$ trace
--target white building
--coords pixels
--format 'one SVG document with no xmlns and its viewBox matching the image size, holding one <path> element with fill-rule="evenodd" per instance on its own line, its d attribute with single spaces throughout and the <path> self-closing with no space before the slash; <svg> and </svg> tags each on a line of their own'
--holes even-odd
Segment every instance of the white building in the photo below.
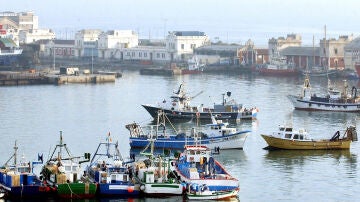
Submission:
<svg viewBox="0 0 360 202">
<path fill-rule="evenodd" d="M 351 68 L 351 62 L 347 61 L 345 65 L 345 58 L 346 56 L 348 60 L 349 52 L 349 50 L 351 50 L 353 46 L 347 46 L 348 44 L 352 42 L 353 38 L 353 35 L 346 35 L 342 36 L 338 36 L 340 37 L 337 39 L 333 38 L 329 39 L 324 38 L 320 40 L 320 53 L 321 65 L 329 68 L 330 69 L 339 69 L 341 70 L 345 68 Z M 346 45 L 347 47 L 345 50 Z"/>
<path fill-rule="evenodd" d="M 166 43 L 166 48 L 170 55 L 170 59 L 171 61 L 175 60 L 186 60 L 190 58 L 194 52 L 194 49 L 205 45 L 209 45 L 210 44 L 210 40 L 208 36 L 203 32 L 195 31 L 175 31 L 173 32 L 169 32 L 169 35 L 167 36 Z"/>
<path fill-rule="evenodd" d="M 68 58 L 70 59 L 75 57 L 75 51 L 74 47 L 75 41 L 73 40 L 42 40 L 38 42 L 40 46 L 40 50 L 39 51 L 40 57 L 51 57 L 55 59 L 58 58 Z"/>
<path fill-rule="evenodd" d="M 9 29 L 28 30 L 37 29 L 39 28 L 38 23 L 38 16 L 34 16 L 34 12 L 30 11 L 28 12 L 21 12 L 17 13 L 11 12 L 0 12 L 0 24 L 4 26 L 2 27 L 5 29 Z"/>
<path fill-rule="evenodd" d="M 47 40 L 45 39 L 51 40 L 56 38 L 55 33 L 51 31 L 53 30 L 47 29 L 34 29 L 30 30 L 20 30 L 19 35 L 19 40 L 20 44 L 24 44 L 33 43 L 39 40 Z"/>
<path fill-rule="evenodd" d="M 122 60 L 127 61 L 147 61 L 164 63 L 170 61 L 170 55 L 166 48 L 165 47 L 153 46 L 140 46 L 131 48 L 123 49 L 122 52 L 123 56 Z"/>
<path fill-rule="evenodd" d="M 31 12 L 22 12 L 18 13 L 12 12 L 0 12 L 0 25 L 1 33 L 6 35 L 6 38 L 11 38 L 18 46 L 20 42 L 19 36 L 21 31 L 37 30 L 38 28 L 38 16 L 35 16 L 33 12 L 29 11 Z"/>
<path fill-rule="evenodd" d="M 344 65 L 345 69 L 354 69 L 355 67 L 355 63 L 360 63 L 360 37 L 358 37 L 356 38 L 346 45 L 344 47 Z"/>
<path fill-rule="evenodd" d="M 75 51 L 75 57 L 98 57 L 98 53 L 97 51 L 99 35 L 103 32 L 102 31 L 97 29 L 90 29 L 84 30 L 86 29 L 78 31 L 75 35 L 75 47 L 74 45 Z"/>
<path fill-rule="evenodd" d="M 99 35 L 98 44 L 99 58 L 103 59 L 107 59 L 116 58 L 120 59 L 121 57 L 120 51 L 125 48 L 130 48 L 138 46 L 139 41 L 138 36 L 134 31 L 130 30 L 113 30 L 106 32 L 102 33 Z"/>
<path fill-rule="evenodd" d="M 277 56 L 281 51 L 282 50 L 288 47 L 300 47 L 302 43 L 302 39 L 300 35 L 298 34 L 288 34 L 286 38 L 282 37 L 278 37 L 277 39 L 273 38 L 269 39 L 268 44 L 269 55 L 270 57 Z"/>
</svg>

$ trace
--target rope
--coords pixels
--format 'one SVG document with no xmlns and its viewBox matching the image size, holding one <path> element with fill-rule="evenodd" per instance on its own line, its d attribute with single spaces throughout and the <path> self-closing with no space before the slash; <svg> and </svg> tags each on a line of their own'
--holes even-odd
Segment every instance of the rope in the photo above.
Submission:
<svg viewBox="0 0 360 202">
<path fill-rule="evenodd" d="M 79 195 L 78 195 L 72 191 L 72 190 L 69 183 L 65 183 L 67 184 L 69 189 L 71 193 L 71 199 L 73 194 L 80 198 Z"/>
</svg>

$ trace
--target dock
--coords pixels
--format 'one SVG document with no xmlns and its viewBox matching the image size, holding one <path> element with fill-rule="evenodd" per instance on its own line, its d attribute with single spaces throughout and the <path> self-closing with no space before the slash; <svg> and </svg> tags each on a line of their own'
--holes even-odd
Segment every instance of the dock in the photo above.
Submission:
<svg viewBox="0 0 360 202">
<path fill-rule="evenodd" d="M 181 70 L 179 69 L 160 68 L 142 68 L 144 69 L 140 69 L 140 74 L 143 75 L 167 75 L 165 76 L 179 75 L 181 74 Z"/>
<path fill-rule="evenodd" d="M 117 76 L 113 74 L 105 75 L 107 74 L 90 74 L 70 75 L 50 74 L 46 73 L 16 72 L 9 72 L 5 71 L 0 73 L 0 86 L 26 85 L 52 84 L 58 85 L 72 83 L 102 83 L 115 82 Z"/>
<path fill-rule="evenodd" d="M 59 84 L 78 83 L 100 83 L 115 82 L 116 76 L 112 74 L 110 75 L 94 74 L 91 74 L 87 75 L 54 75 L 48 76 L 49 83 L 52 84 L 61 85 Z"/>
</svg>

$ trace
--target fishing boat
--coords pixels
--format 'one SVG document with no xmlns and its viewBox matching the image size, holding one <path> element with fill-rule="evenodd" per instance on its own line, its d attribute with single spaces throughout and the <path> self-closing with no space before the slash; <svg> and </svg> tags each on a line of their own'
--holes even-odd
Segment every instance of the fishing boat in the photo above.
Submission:
<svg viewBox="0 0 360 202">
<path fill-rule="evenodd" d="M 348 112 L 360 112 L 360 98 L 357 94 L 357 90 L 356 87 L 352 87 L 351 94 L 348 94 L 348 86 L 346 80 L 344 82 L 344 86 L 343 91 L 341 91 L 332 86 L 330 80 L 328 80 L 328 90 L 326 96 L 318 96 L 315 94 L 311 94 L 311 88 L 309 76 L 306 76 L 304 82 L 301 94 L 297 96 L 293 95 L 288 95 L 289 100 L 291 101 L 295 108 L 295 109 L 313 111 L 325 111 Z"/>
<path fill-rule="evenodd" d="M 203 104 L 199 106 L 191 106 L 190 101 L 202 93 L 203 91 L 194 96 L 188 96 L 184 88 L 184 84 L 181 84 L 178 89 L 171 98 L 171 101 L 163 100 L 162 102 L 155 105 L 149 104 L 144 104 L 142 105 L 154 119 L 157 117 L 157 112 L 160 110 L 164 111 L 168 118 L 174 121 L 180 121 L 203 120 L 211 120 L 211 116 L 209 112 L 211 112 L 217 119 L 234 121 L 238 121 L 241 119 L 255 119 L 259 110 L 255 107 L 249 108 L 245 108 L 242 104 L 238 104 L 234 99 L 230 99 L 231 95 L 231 92 L 226 92 L 226 98 L 224 93 L 223 96 L 223 102 L 220 104 L 214 104 L 213 107 L 204 107 Z"/>
<path fill-rule="evenodd" d="M 301 72 L 303 76 L 318 77 L 333 77 L 337 75 L 338 71 L 336 70 L 330 70 L 324 67 L 314 66 L 310 69 L 308 69 L 301 71 Z"/>
<path fill-rule="evenodd" d="M 346 129 L 345 133 L 341 136 L 340 131 L 338 131 L 329 139 L 315 139 L 309 134 L 307 130 L 301 129 L 296 130 L 291 126 L 286 126 L 280 125 L 277 131 L 270 134 L 263 134 L 261 135 L 267 143 L 269 145 L 269 149 L 273 149 L 273 148 L 277 149 L 306 150 L 315 150 L 338 149 L 349 149 L 351 141 L 357 141 L 357 134 L 355 126 L 350 126 Z"/>
<path fill-rule="evenodd" d="M 228 173 L 222 164 L 216 160 L 214 158 L 212 154 L 211 149 L 203 145 L 197 145 L 185 146 L 184 152 L 180 154 L 179 158 L 175 161 L 174 169 L 178 175 L 181 180 L 189 184 L 195 183 L 198 184 L 206 184 L 210 191 L 228 191 L 235 190 L 239 189 L 239 181 Z"/>
<path fill-rule="evenodd" d="M 193 184 L 189 184 L 187 188 L 186 197 L 190 200 L 221 200 L 228 199 L 234 197 L 236 197 L 239 191 L 239 189 L 237 189 L 226 191 L 210 191 L 206 184 L 201 185 L 194 183 Z"/>
<path fill-rule="evenodd" d="M 229 123 L 218 120 L 211 114 L 212 122 L 213 123 L 205 125 L 205 129 L 201 132 L 196 132 L 195 128 L 192 129 L 189 135 L 177 132 L 164 112 L 159 111 L 156 125 L 149 125 L 150 129 L 145 129 L 137 123 L 128 124 L 126 127 L 130 133 L 130 146 L 132 149 L 139 148 L 144 148 L 149 144 L 152 139 L 154 139 L 154 145 L 155 149 L 183 150 L 185 145 L 194 145 L 198 142 L 211 148 L 224 149 L 242 149 L 246 139 L 251 131 L 249 130 L 238 130 L 235 128 L 228 127 Z M 171 125 L 173 133 L 167 131 L 166 122 Z M 201 137 L 198 140 L 197 137 Z"/>
<path fill-rule="evenodd" d="M 1 29 L 1 25 L 0 28 L 0 66 L 8 66 L 17 62 L 20 55 L 22 54 L 23 50 L 17 45 L 16 44 L 13 39 L 9 38 L 5 36 L 1 36 L 1 32 L 4 31 L 6 32 L 6 30 Z"/>
<path fill-rule="evenodd" d="M 269 76 L 296 76 L 300 74 L 300 72 L 296 67 L 295 69 L 294 64 L 290 63 L 288 63 L 286 57 L 282 56 L 278 53 L 276 54 L 270 58 L 270 62 L 269 64 L 265 64 L 257 67 L 256 70 L 259 74 Z"/>
<path fill-rule="evenodd" d="M 199 74 L 203 72 L 203 69 L 204 65 L 200 64 L 197 58 L 198 57 L 194 57 L 188 60 L 188 64 L 187 69 L 183 69 L 181 70 L 182 74 Z"/>
<path fill-rule="evenodd" d="M 130 168 L 132 161 L 124 161 L 124 160 L 118 148 L 118 142 L 114 143 L 113 144 L 112 139 L 109 132 L 107 139 L 106 137 L 106 142 L 100 142 L 89 164 L 86 169 L 86 177 L 92 182 L 98 184 L 98 193 L 102 196 L 120 196 L 135 197 L 140 195 L 139 185 L 133 182 L 133 174 Z"/>
<path fill-rule="evenodd" d="M 40 197 L 44 197 L 50 194 L 55 192 L 55 189 L 51 189 L 45 186 L 38 178 L 33 172 L 33 166 L 43 162 L 32 162 L 26 161 L 24 157 L 21 158 L 20 162 L 18 162 L 18 158 L 17 153 L 18 147 L 16 141 L 15 142 L 14 149 L 14 153 L 10 158 L 0 169 L 0 198 L 6 197 L 7 198 L 17 198 Z M 9 164 L 11 160 L 13 160 L 13 164 Z"/>
<path fill-rule="evenodd" d="M 156 196 L 181 195 L 183 194 L 185 188 L 183 184 L 178 180 L 176 174 L 171 169 L 171 165 L 172 159 L 168 156 L 166 157 L 158 155 L 156 157 L 154 154 L 154 142 L 155 140 L 151 138 L 150 141 L 150 152 L 148 153 L 144 152 L 149 148 L 147 147 L 140 153 L 147 158 L 145 158 L 134 162 L 133 166 L 136 181 L 140 184 L 140 189 L 145 195 Z"/>
<path fill-rule="evenodd" d="M 87 181 L 82 181 L 81 178 L 84 175 L 80 167 L 81 163 L 88 162 L 90 159 L 90 154 L 85 152 L 85 155 L 76 157 L 71 155 L 70 151 L 67 146 L 63 141 L 61 130 L 60 132 L 60 142 L 56 146 L 47 162 L 43 167 L 41 171 L 41 177 L 46 184 L 51 187 L 56 187 L 58 196 L 65 198 L 91 198 L 95 196 L 97 189 L 97 184 Z"/>
</svg>

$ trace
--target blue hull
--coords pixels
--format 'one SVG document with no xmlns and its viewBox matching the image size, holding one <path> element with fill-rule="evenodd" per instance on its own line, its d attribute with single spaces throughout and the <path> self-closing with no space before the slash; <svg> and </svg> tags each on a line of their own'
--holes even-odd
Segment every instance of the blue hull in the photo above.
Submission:
<svg viewBox="0 0 360 202">
<path fill-rule="evenodd" d="M 0 184 L 0 187 L 4 189 L 7 196 L 12 197 L 19 198 L 38 197 L 45 197 L 50 196 L 50 195 L 55 193 L 55 192 L 50 190 L 46 191 L 46 188 L 42 186 L 38 185 L 26 185 L 22 186 L 10 187 L 5 186 L 2 184 Z"/>
<path fill-rule="evenodd" d="M 198 140 L 196 142 L 194 138 L 187 138 L 181 137 L 171 136 L 167 138 L 163 137 L 157 137 L 155 141 L 154 142 L 154 148 L 157 149 L 174 149 L 183 150 L 185 145 L 193 145 L 198 144 L 205 145 L 209 144 L 213 141 L 217 141 L 219 139 L 230 138 L 235 135 L 244 133 L 248 133 L 251 131 L 246 130 L 235 134 L 231 135 L 217 137 L 211 138 L 202 138 Z M 148 137 L 141 137 L 137 138 L 133 137 L 130 137 L 130 147 L 133 148 L 145 148 L 150 142 Z"/>
</svg>

